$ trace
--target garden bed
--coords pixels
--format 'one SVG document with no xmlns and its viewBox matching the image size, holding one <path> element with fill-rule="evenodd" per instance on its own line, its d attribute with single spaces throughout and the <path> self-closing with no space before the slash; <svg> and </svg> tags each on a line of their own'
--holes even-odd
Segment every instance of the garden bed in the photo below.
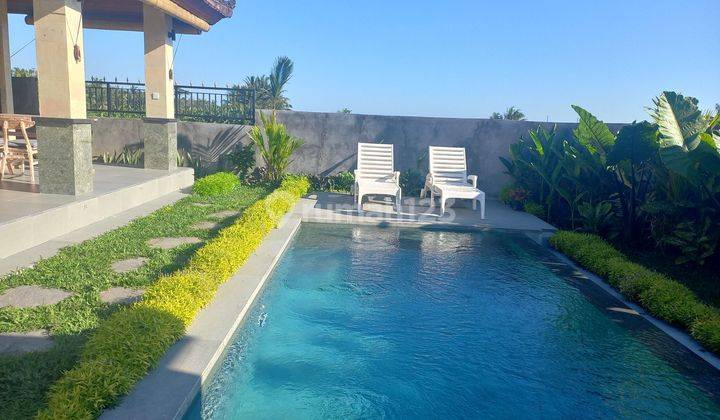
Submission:
<svg viewBox="0 0 720 420">
<path fill-rule="evenodd" d="M 720 314 L 717 309 L 702 303 L 690 289 L 669 277 L 633 262 L 599 236 L 567 231 L 560 231 L 550 238 L 550 245 L 567 255 L 582 266 L 603 278 L 627 298 L 640 304 L 651 314 L 669 323 L 687 330 L 695 339 L 708 349 L 720 355 Z"/>
<path fill-rule="evenodd" d="M 239 186 L 225 195 L 208 197 L 196 194 L 96 238 L 64 249 L 55 256 L 37 263 L 34 267 L 9 275 L 0 280 L 0 293 L 22 285 L 34 285 L 66 291 L 74 294 L 53 305 L 24 308 L 0 307 L 0 333 L 46 330 L 53 341 L 53 347 L 47 352 L 0 356 L 0 418 L 24 418 L 34 416 L 44 405 L 49 388 L 64 372 L 75 366 L 89 335 L 105 320 L 124 305 L 108 304 L 99 299 L 102 291 L 120 287 L 142 291 L 163 275 L 182 268 L 203 243 L 217 236 L 218 230 L 233 223 L 240 211 L 267 194 L 270 188 L 261 186 L 255 187 Z M 201 241 L 167 249 L 152 247 L 148 243 L 152 238 L 197 238 Z M 122 273 L 112 270 L 112 263 L 139 257 L 146 259 L 139 268 Z"/>
</svg>

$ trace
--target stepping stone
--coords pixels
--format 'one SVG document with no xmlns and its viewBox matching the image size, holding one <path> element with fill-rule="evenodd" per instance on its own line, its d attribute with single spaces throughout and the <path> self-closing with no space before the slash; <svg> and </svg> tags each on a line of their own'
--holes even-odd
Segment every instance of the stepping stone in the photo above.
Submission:
<svg viewBox="0 0 720 420">
<path fill-rule="evenodd" d="M 118 273 L 124 273 L 128 272 L 133 271 L 143 266 L 148 260 L 148 258 L 140 257 L 135 258 L 127 259 L 114 262 L 111 266 L 112 270 Z"/>
<path fill-rule="evenodd" d="M 16 354 L 49 350 L 53 345 L 53 341 L 46 330 L 37 330 L 23 333 L 0 333 L 0 354 Z"/>
<path fill-rule="evenodd" d="M 192 204 L 193 206 L 202 207 L 207 207 L 212 205 L 210 203 L 198 202 L 193 202 Z"/>
<path fill-rule="evenodd" d="M 210 221 L 203 221 L 196 223 L 190 227 L 194 230 L 209 230 L 216 229 L 219 225 L 218 223 Z"/>
<path fill-rule="evenodd" d="M 160 238 L 154 238 L 147 241 L 147 244 L 151 247 L 163 249 L 171 249 L 177 247 L 181 245 L 190 244 L 196 244 L 202 242 L 201 238 L 193 237 L 164 237 Z"/>
<path fill-rule="evenodd" d="M 73 293 L 59 289 L 45 288 L 35 285 L 25 285 L 6 290 L 0 297 L 0 307 L 4 307 L 9 306 L 19 308 L 31 308 L 35 307 L 55 304 L 73 295 Z"/>
<path fill-rule="evenodd" d="M 239 215 L 239 212 L 231 210 L 225 210 L 227 211 L 222 211 L 214 213 L 208 215 L 208 217 L 215 218 L 223 219 Z"/>
<path fill-rule="evenodd" d="M 113 287 L 100 293 L 100 300 L 106 303 L 113 304 L 128 304 L 140 300 L 145 290 L 131 289 L 120 287 Z"/>
</svg>

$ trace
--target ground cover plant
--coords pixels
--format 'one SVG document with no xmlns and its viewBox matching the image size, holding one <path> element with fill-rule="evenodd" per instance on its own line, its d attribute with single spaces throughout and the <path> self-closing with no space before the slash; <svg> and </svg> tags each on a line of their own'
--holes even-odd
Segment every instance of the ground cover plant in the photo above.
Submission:
<svg viewBox="0 0 720 420">
<path fill-rule="evenodd" d="M 599 234 L 637 261 L 653 264 L 653 268 L 672 275 L 696 292 L 703 301 L 717 304 L 720 300 L 720 216 L 720 116 L 712 112 L 702 113 L 696 99 L 672 92 L 662 92 L 653 102 L 650 112 L 651 121 L 634 122 L 614 131 L 588 111 L 578 106 L 572 106 L 579 116 L 579 123 L 572 136 L 561 136 L 556 129 L 539 128 L 531 131 L 510 147 L 510 158 L 501 160 L 514 181 L 502 191 L 501 198 L 510 205 L 537 215 L 561 228 Z M 678 268 L 669 267 L 668 261 Z"/>
<path fill-rule="evenodd" d="M 195 182 L 193 186 L 193 193 L 203 197 L 214 196 L 219 196 L 227 194 L 234 190 L 240 183 L 238 177 L 231 173 L 224 172 L 220 172 L 205 177 Z"/>
<path fill-rule="evenodd" d="M 89 418 L 97 416 L 102 409 L 115 403 L 135 385 L 159 360 L 172 343 L 179 339 L 198 311 L 211 301 L 218 287 L 224 282 L 242 265 L 271 229 L 275 228 L 282 217 L 309 188 L 307 179 L 300 177 L 286 177 L 277 190 L 253 204 L 230 226 L 221 230 L 216 238 L 210 240 L 196 252 L 185 268 L 163 277 L 148 287 L 142 300 L 113 314 L 93 331 L 83 348 L 77 364 L 63 375 L 52 387 L 49 396 L 48 407 L 40 413 L 40 418 Z"/>
<path fill-rule="evenodd" d="M 629 260 L 621 253 L 597 235 L 566 231 L 561 231 L 552 236 L 549 242 L 553 247 L 566 254 L 581 265 L 602 277 L 629 299 L 640 304 L 654 315 L 672 324 L 684 328 L 699 342 L 712 351 L 720 354 L 720 314 L 716 309 L 702 303 L 692 291 L 675 280 Z"/>
<path fill-rule="evenodd" d="M 0 280 L 0 293 L 19 285 L 36 285 L 68 291 L 75 295 L 54 305 L 20 309 L 8 307 L 0 308 L 0 332 L 22 332 L 44 329 L 48 330 L 54 342 L 52 349 L 44 352 L 13 356 L 0 356 L 0 418 L 25 418 L 34 416 L 43 405 L 50 385 L 58 379 L 62 373 L 75 365 L 90 333 L 122 306 L 101 303 L 98 293 L 112 287 L 124 287 L 136 289 L 145 289 L 163 275 L 174 272 L 184 266 L 201 244 L 185 245 L 170 249 L 159 249 L 148 246 L 147 241 L 152 238 L 194 236 L 206 241 L 217 236 L 218 229 L 231 224 L 236 216 L 232 215 L 210 216 L 221 211 L 241 211 L 267 194 L 271 188 L 265 185 L 249 186 L 238 186 L 225 194 L 205 197 L 193 195 L 117 229 L 85 242 L 63 249 L 55 256 L 39 262 L 33 267 L 7 276 Z M 143 257 L 149 260 L 135 271 L 119 274 L 110 269 L 113 262 L 134 257 Z M 203 221 L 215 221 L 219 223 L 218 228 L 200 229 L 193 225 Z"/>
</svg>

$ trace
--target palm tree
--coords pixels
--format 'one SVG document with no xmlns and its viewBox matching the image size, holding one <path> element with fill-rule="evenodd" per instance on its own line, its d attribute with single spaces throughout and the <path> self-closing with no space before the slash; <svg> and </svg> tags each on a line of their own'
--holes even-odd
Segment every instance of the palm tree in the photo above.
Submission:
<svg viewBox="0 0 720 420">
<path fill-rule="evenodd" d="M 260 75 L 258 76 L 249 76 L 245 78 L 243 88 L 251 89 L 255 89 L 255 106 L 259 109 L 265 109 L 272 108 L 272 103 L 270 99 L 270 80 L 268 76 L 264 75 Z"/>
<path fill-rule="evenodd" d="M 289 103 L 289 99 L 284 96 L 285 86 L 292 76 L 293 68 L 293 63 L 291 59 L 286 56 L 277 57 L 269 76 L 269 97 L 272 111 L 292 109 Z"/>
<path fill-rule="evenodd" d="M 514 107 L 515 106 L 511 106 L 505 111 L 504 116 L 503 114 L 504 119 L 509 120 L 524 121 L 525 120 L 525 116 L 523 112 L 519 109 Z"/>
<path fill-rule="evenodd" d="M 508 120 L 524 121 L 525 117 L 524 113 L 518 108 L 511 106 L 502 114 L 497 112 L 493 112 L 490 117 L 490 119 L 501 120 L 503 119 Z"/>
</svg>

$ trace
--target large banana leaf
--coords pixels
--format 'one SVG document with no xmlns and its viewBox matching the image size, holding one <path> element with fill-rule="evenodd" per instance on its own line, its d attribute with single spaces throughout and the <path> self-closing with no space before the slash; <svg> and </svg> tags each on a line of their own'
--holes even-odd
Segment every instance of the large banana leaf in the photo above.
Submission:
<svg viewBox="0 0 720 420">
<path fill-rule="evenodd" d="M 587 148 L 591 152 L 600 154 L 604 158 L 615 141 L 615 137 L 606 124 L 598 119 L 589 112 L 577 105 L 571 105 L 580 118 L 578 126 L 573 133 L 578 142 Z"/>
<path fill-rule="evenodd" d="M 652 158 L 658 149 L 658 145 L 657 126 L 646 121 L 640 123 L 636 123 L 623 127 L 619 132 L 615 143 L 608 156 L 607 163 L 611 165 L 616 165 L 623 161 L 627 161 L 636 166 Z"/>
<path fill-rule="evenodd" d="M 702 114 L 697 105 L 697 99 L 690 97 L 685 97 L 674 92 L 665 91 L 659 97 L 654 100 L 655 108 L 651 113 L 659 128 L 660 136 L 660 157 L 667 168 L 689 179 L 696 179 L 698 175 L 695 170 L 694 160 L 689 153 L 697 148 L 701 142 L 701 135 L 707 128 L 708 121 L 703 118 Z"/>
</svg>

